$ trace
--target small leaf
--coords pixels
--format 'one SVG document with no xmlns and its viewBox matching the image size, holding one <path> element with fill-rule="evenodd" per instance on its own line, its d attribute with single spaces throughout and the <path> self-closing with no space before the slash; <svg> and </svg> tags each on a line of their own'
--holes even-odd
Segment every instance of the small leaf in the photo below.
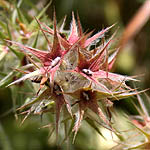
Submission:
<svg viewBox="0 0 150 150">
<path fill-rule="evenodd" d="M 12 23 L 15 24 L 16 23 L 17 13 L 17 9 L 14 9 L 13 13 L 12 14 Z M 14 7 L 19 8 L 20 8 L 21 4 L 22 4 L 23 0 L 19 0 L 16 6 Z"/>
<path fill-rule="evenodd" d="M 20 52 L 16 51 L 16 50 L 9 46 L 8 46 L 10 50 L 11 51 L 20 59 L 18 60 L 22 60 L 22 59 L 24 55 L 25 54 L 23 54 Z"/>
<path fill-rule="evenodd" d="M 17 6 L 16 8 L 19 19 L 19 21 L 23 23 L 24 24 L 28 25 L 28 21 L 27 20 L 21 11 Z"/>
<path fill-rule="evenodd" d="M 11 32 L 9 28 L 8 23 L 7 24 L 7 28 L 8 36 L 10 40 L 12 39 Z"/>
<path fill-rule="evenodd" d="M 38 42 L 39 32 L 39 30 L 36 36 L 34 43 L 33 41 L 33 46 L 31 47 L 36 48 Z"/>
<path fill-rule="evenodd" d="M 9 85 L 12 81 L 15 74 L 13 70 L 12 72 L 11 72 L 0 81 L 0 87 L 2 88 L 6 86 L 8 86 L 8 83 Z"/>
</svg>

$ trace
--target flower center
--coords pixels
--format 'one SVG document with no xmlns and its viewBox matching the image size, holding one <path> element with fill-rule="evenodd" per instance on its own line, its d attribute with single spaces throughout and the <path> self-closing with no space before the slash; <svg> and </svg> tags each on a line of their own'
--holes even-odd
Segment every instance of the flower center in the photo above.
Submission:
<svg viewBox="0 0 150 150">
<path fill-rule="evenodd" d="M 87 69 L 82 69 L 82 72 L 86 74 L 87 75 L 92 76 L 93 72 L 91 70 Z"/>
<path fill-rule="evenodd" d="M 84 100 L 89 101 L 90 99 L 90 93 L 87 91 L 83 91 L 81 94 L 81 98 Z"/>
<path fill-rule="evenodd" d="M 61 58 L 60 57 L 56 57 L 51 63 L 51 66 L 52 68 L 56 66 L 59 62 Z"/>
</svg>

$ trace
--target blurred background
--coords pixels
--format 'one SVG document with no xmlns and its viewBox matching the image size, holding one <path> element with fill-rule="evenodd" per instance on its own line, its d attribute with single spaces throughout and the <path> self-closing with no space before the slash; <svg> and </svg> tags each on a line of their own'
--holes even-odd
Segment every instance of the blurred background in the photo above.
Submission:
<svg viewBox="0 0 150 150">
<path fill-rule="evenodd" d="M 117 40 L 120 40 L 123 32 L 130 21 L 137 11 L 143 4 L 146 0 L 108 0 L 110 1 L 102 0 L 53 0 L 51 4 L 46 11 L 45 14 L 51 20 L 52 18 L 54 7 L 56 11 L 57 21 L 62 21 L 65 15 L 67 15 L 66 24 L 65 28 L 69 30 L 70 24 L 72 11 L 74 11 L 76 16 L 78 12 L 84 31 L 88 30 L 89 31 L 95 29 L 94 32 L 98 32 L 103 28 L 107 27 L 115 23 L 117 23 L 110 33 L 106 34 L 106 38 L 108 37 L 119 27 L 117 35 Z M 13 99 L 19 95 L 21 96 L 21 94 L 14 95 L 13 91 L 3 85 L 0 88 L 0 149 L 5 150 L 50 150 L 61 149 L 61 148 L 56 147 L 55 143 L 52 137 L 48 137 L 50 133 L 49 128 L 39 129 L 44 123 L 44 118 L 41 120 L 40 116 L 29 117 L 21 127 L 17 120 L 14 113 L 14 108 L 15 103 Z M 150 21 L 148 20 L 134 37 L 127 42 L 117 59 L 115 67 L 113 71 L 122 74 L 134 76 L 136 75 L 140 75 L 140 82 L 137 83 L 136 87 L 140 87 L 140 90 L 145 89 L 150 87 L 150 26 Z M 49 4 L 49 0 L 19 0 L 0 0 L 0 32 L 1 40 L 0 38 L 1 50 L 4 42 L 1 38 L 7 34 L 3 29 L 4 24 L 8 24 L 10 27 L 9 19 L 13 19 L 12 15 L 17 7 L 25 14 L 26 18 L 29 22 L 45 7 Z M 76 141 L 74 145 L 70 145 L 71 149 L 76 150 L 100 150 L 98 149 L 107 150 L 115 143 L 108 139 L 104 141 L 97 133 L 84 122 L 80 130 Z M 8 74 L 13 66 L 11 63 L 7 66 L 6 62 L 12 62 L 13 60 L 14 65 L 18 63 L 10 58 L 12 54 L 8 54 L 5 58 L 0 57 L 0 81 L 5 77 L 5 73 Z M 130 102 L 132 98 L 129 98 L 115 103 L 115 107 L 119 110 L 123 110 L 127 113 L 131 114 L 135 114 L 137 113 Z M 111 135 L 104 130 L 109 139 Z M 62 149 L 67 149 L 64 145 Z M 31 92 L 31 88 L 29 91 L 27 90 L 26 92 Z M 15 15 L 17 16 L 15 19 L 20 16 Z M 128 83 L 132 85 L 133 87 L 132 83 Z M 19 106 L 19 103 L 16 104 Z"/>
</svg>

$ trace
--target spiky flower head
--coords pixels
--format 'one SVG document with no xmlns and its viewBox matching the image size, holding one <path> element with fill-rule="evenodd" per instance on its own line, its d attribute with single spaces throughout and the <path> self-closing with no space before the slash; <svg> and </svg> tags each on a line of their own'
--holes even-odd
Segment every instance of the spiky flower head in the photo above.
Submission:
<svg viewBox="0 0 150 150">
<path fill-rule="evenodd" d="M 56 132 L 58 136 L 59 125 L 60 121 L 60 114 L 62 118 L 61 122 L 66 119 L 73 120 L 74 122 L 74 127 L 71 129 L 76 133 L 73 135 L 76 135 L 80 127 L 82 120 L 86 118 L 92 119 L 93 121 L 97 121 L 91 117 L 89 110 L 99 117 L 99 121 L 101 125 L 110 130 L 115 131 L 112 127 L 111 122 L 110 107 L 112 109 L 113 101 L 128 97 L 138 93 L 126 85 L 126 81 L 131 80 L 136 80 L 131 77 L 121 75 L 110 72 L 116 59 L 117 54 L 119 50 L 118 48 L 114 51 L 109 50 L 114 40 L 115 33 L 106 41 L 102 40 L 105 33 L 109 31 L 114 25 L 111 26 L 101 31 L 94 35 L 91 33 L 83 32 L 79 18 L 77 16 L 77 23 L 72 12 L 72 20 L 70 30 L 66 33 L 64 29 L 63 30 L 65 21 L 63 22 L 62 26 L 58 29 L 56 25 L 56 17 L 54 12 L 54 18 L 53 29 L 38 20 L 37 21 L 40 30 L 43 34 L 47 42 L 48 46 L 48 50 L 39 50 L 22 44 L 17 42 L 11 41 L 7 41 L 19 47 L 22 52 L 26 55 L 32 65 L 32 69 L 28 69 L 23 71 L 25 75 L 19 79 L 11 83 L 9 86 L 28 79 L 39 84 L 39 89 L 37 92 L 37 96 L 29 102 L 17 109 L 21 111 L 26 108 L 30 109 L 24 112 L 27 114 L 23 121 L 25 120 L 30 113 L 39 114 L 54 111 L 56 115 Z M 53 39 L 53 41 L 49 40 L 50 35 Z M 94 42 L 94 48 L 91 48 Z"/>
</svg>

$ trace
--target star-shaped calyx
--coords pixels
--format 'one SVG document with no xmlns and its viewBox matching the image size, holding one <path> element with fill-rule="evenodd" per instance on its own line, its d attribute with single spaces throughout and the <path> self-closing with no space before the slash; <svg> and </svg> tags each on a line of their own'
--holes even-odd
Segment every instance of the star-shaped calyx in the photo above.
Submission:
<svg viewBox="0 0 150 150">
<path fill-rule="evenodd" d="M 29 106 L 33 106 L 30 109 L 20 114 L 24 114 L 27 113 L 27 114 L 24 119 L 23 118 L 21 125 L 24 122 L 29 115 L 29 114 L 33 112 L 34 113 L 39 113 L 39 107 L 40 109 L 40 113 L 44 112 L 40 106 L 40 104 L 43 104 L 43 100 L 45 100 L 49 101 L 49 104 L 51 104 L 51 102 L 55 102 L 55 106 L 56 120 L 56 139 L 58 139 L 59 124 L 60 114 L 64 105 L 65 105 L 67 110 L 68 110 L 69 115 L 72 116 L 71 107 L 67 100 L 65 98 L 63 90 L 59 85 L 58 83 L 54 82 L 53 91 L 54 92 L 50 92 L 52 91 L 52 87 L 48 87 L 40 94 L 34 99 L 31 101 L 23 105 L 19 108 L 16 110 L 22 110 L 29 107 Z"/>
<path fill-rule="evenodd" d="M 72 70 L 69 70 L 69 72 L 74 72 L 78 73 L 95 84 L 103 89 L 104 94 L 105 93 L 108 93 L 114 96 L 114 92 L 107 87 L 103 82 L 99 82 L 99 80 L 103 79 L 107 79 L 108 82 L 110 86 L 113 86 L 113 84 L 117 84 L 115 85 L 118 86 L 118 89 L 123 86 L 125 87 L 122 88 L 127 88 L 127 86 L 125 85 L 125 81 L 130 80 L 135 80 L 133 78 L 117 74 L 109 72 L 111 69 L 115 61 L 117 54 L 118 50 L 115 51 L 110 57 L 109 59 L 108 54 L 108 47 L 113 43 L 113 39 L 115 34 L 115 32 L 110 39 L 106 42 L 105 41 L 104 45 L 98 48 L 96 48 L 96 53 L 91 56 L 91 58 L 87 58 L 80 48 L 78 48 L 78 62 L 76 68 Z"/>
<path fill-rule="evenodd" d="M 9 83 L 9 87 L 11 85 L 35 76 L 42 75 L 43 77 L 41 81 L 41 85 L 43 85 L 47 80 L 50 76 L 50 82 L 52 85 L 54 81 L 54 77 L 55 73 L 58 69 L 60 65 L 63 61 L 65 54 L 69 52 L 72 48 L 76 46 L 76 44 L 81 40 L 77 40 L 76 43 L 75 43 L 66 49 L 62 48 L 61 43 L 58 41 L 60 40 L 58 37 L 59 35 L 56 28 L 56 17 L 54 12 L 54 24 L 53 39 L 53 43 L 51 48 L 50 51 L 44 51 L 33 48 L 28 46 L 24 46 L 23 44 L 16 42 L 7 40 L 7 42 L 14 44 L 20 47 L 22 52 L 26 54 L 29 58 L 29 56 L 26 52 L 26 51 L 29 52 L 40 60 L 41 64 L 41 65 L 39 68 L 36 64 L 36 62 L 30 58 L 37 69 L 35 71 L 31 72 L 30 72 L 26 74 L 21 78 L 15 81 L 10 84 Z M 44 33 L 45 37 L 47 36 Z M 40 28 L 42 31 L 41 27 L 40 25 Z M 38 23 L 40 23 L 39 20 Z M 48 40 L 47 37 L 46 39 Z"/>
<path fill-rule="evenodd" d="M 106 99 L 107 97 L 107 95 L 105 95 L 100 91 L 91 89 L 91 85 L 88 87 L 84 87 L 77 90 L 71 93 L 66 93 L 73 97 L 76 101 L 72 106 L 74 107 L 74 105 L 78 105 L 79 108 L 78 109 L 76 113 L 76 119 L 75 124 L 73 130 L 75 132 L 74 139 L 78 131 L 81 124 L 82 119 L 83 121 L 84 114 L 85 114 L 87 109 L 89 109 L 99 116 L 100 118 L 107 127 L 111 130 L 113 130 L 110 124 L 110 122 L 108 118 L 106 116 L 102 110 L 99 106 L 98 102 L 99 100 L 102 101 Z"/>
</svg>

